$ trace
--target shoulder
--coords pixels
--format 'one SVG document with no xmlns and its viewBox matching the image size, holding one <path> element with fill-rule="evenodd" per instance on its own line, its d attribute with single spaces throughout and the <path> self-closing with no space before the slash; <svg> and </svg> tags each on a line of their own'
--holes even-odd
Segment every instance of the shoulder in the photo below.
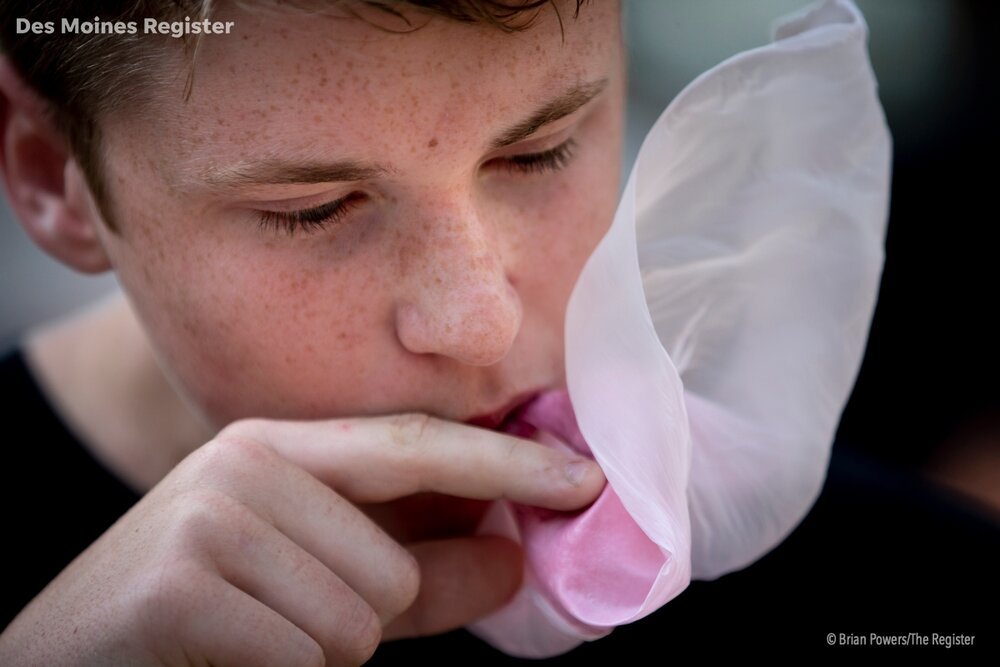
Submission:
<svg viewBox="0 0 1000 667">
<path fill-rule="evenodd" d="M 25 363 L 53 410 L 91 454 L 133 487 L 139 489 L 151 488 L 188 453 L 215 435 L 199 422 L 169 384 L 158 364 L 145 331 L 123 293 L 116 293 L 65 318 L 30 331 L 24 338 L 23 353 Z"/>
</svg>

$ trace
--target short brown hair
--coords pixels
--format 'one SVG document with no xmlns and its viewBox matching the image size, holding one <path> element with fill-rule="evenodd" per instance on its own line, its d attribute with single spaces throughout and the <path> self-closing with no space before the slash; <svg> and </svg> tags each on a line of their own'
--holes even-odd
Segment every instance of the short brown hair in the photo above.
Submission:
<svg viewBox="0 0 1000 667">
<path fill-rule="evenodd" d="M 99 120 L 114 110 L 140 106 L 146 99 L 173 42 L 181 42 L 191 65 L 197 52 L 198 37 L 155 40 L 139 34 L 16 34 L 16 19 L 58 24 L 62 19 L 88 15 L 94 8 L 77 0 L 0 0 L 0 46 L 22 77 L 48 104 L 51 119 L 66 139 L 85 176 L 102 215 L 112 232 L 121 233 L 112 214 L 102 163 Z M 562 19 L 555 0 L 328 0 L 324 3 L 307 0 L 236 0 L 240 5 L 311 6 L 321 5 L 342 7 L 357 18 L 370 22 L 354 10 L 362 4 L 404 21 L 412 31 L 416 29 L 402 10 L 411 8 L 430 16 L 436 15 L 463 22 L 481 22 L 510 33 L 530 28 L 544 4 L 553 6 L 562 29 Z M 187 16 L 210 19 L 218 0 L 111 0 L 100 3 L 100 20 L 130 22 L 153 18 L 159 21 L 175 21 Z M 576 0 L 575 19 L 586 0 Z M 189 71 L 186 95 L 190 93 L 193 66 Z M 393 30 L 374 23 L 378 28 L 402 33 L 410 30 Z"/>
</svg>

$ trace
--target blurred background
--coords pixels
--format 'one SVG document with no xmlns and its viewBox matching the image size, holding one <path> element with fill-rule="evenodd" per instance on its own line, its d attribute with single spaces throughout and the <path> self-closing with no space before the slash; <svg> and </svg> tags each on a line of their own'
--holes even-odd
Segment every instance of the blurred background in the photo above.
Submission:
<svg viewBox="0 0 1000 667">
<path fill-rule="evenodd" d="M 865 359 L 837 435 L 837 447 L 857 450 L 889 467 L 930 480 L 976 510 L 1000 522 L 1000 325 L 997 316 L 1000 309 L 1000 234 L 992 198 L 997 191 L 998 56 L 996 32 L 1000 25 L 1000 3 L 974 0 L 856 0 L 870 27 L 869 50 L 894 143 L 893 185 L 884 274 Z M 627 165 L 631 164 L 642 138 L 667 103 L 695 76 L 735 53 L 769 42 L 772 20 L 811 3 L 794 0 L 625 0 L 631 78 Z"/>
<path fill-rule="evenodd" d="M 858 449 L 891 467 L 929 479 L 986 515 L 1000 518 L 1000 369 L 997 258 L 1000 236 L 991 197 L 997 189 L 997 65 L 996 36 L 999 2 L 952 0 L 858 0 L 870 26 L 870 52 L 895 145 L 893 189 L 884 276 L 864 364 L 839 429 L 837 446 Z M 697 75 L 738 52 L 768 43 L 773 19 L 810 3 L 792 0 L 625 0 L 625 20 L 630 52 L 630 93 L 625 162 L 627 173 L 643 136 L 672 98 Z M 118 288 L 113 275 L 79 276 L 48 257 L 31 243 L 2 202 L 0 226 L 0 343 L 7 348 L 29 327 L 82 306 Z"/>
</svg>

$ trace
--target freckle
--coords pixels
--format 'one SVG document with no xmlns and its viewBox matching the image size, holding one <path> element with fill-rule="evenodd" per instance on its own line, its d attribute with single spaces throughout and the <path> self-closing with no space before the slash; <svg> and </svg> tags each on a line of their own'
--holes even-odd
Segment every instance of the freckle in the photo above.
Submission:
<svg viewBox="0 0 1000 667">
<path fill-rule="evenodd" d="M 438 145 L 438 141 L 436 138 L 432 138 L 428 144 L 429 149 L 430 148 L 434 148 Z"/>
</svg>

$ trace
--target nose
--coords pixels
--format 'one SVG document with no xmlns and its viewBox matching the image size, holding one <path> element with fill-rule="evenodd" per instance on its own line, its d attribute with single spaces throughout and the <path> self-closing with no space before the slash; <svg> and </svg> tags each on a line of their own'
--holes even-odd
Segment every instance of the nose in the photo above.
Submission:
<svg viewBox="0 0 1000 667">
<path fill-rule="evenodd" d="M 471 208 L 438 203 L 437 207 L 427 207 L 423 225 L 417 222 L 414 227 L 426 233 L 411 235 L 404 241 L 406 247 L 400 249 L 401 291 L 395 310 L 396 336 L 404 348 L 413 353 L 443 355 L 470 365 L 485 366 L 497 363 L 507 355 L 521 326 L 522 307 L 519 295 L 507 275 L 499 241 L 491 223 L 481 219 Z"/>
</svg>

